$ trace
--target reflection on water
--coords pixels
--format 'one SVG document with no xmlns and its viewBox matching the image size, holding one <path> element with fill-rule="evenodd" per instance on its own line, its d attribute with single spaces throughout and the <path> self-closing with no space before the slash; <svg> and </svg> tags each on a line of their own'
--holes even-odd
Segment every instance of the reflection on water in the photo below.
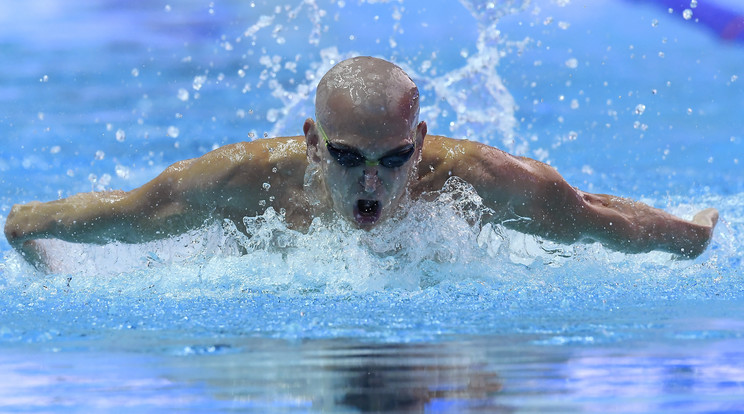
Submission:
<svg viewBox="0 0 744 414">
<path fill-rule="evenodd" d="M 109 408 L 117 406 L 125 410 L 190 408 L 197 411 L 228 408 L 251 412 L 301 411 L 346 412 L 422 412 L 426 410 L 465 412 L 487 408 L 487 412 L 513 412 L 497 400 L 503 385 L 488 358 L 488 349 L 482 341 L 429 344 L 368 344 L 345 340 L 294 342 L 266 339 L 235 339 L 215 344 L 205 340 L 187 345 L 150 335 L 135 339 L 127 336 L 109 346 L 117 348 L 106 354 L 91 353 L 72 345 L 61 353 L 43 353 L 38 362 L 12 363 L 29 350 L 12 350 L 0 358 L 0 409 L 13 409 L 23 407 L 64 411 L 63 407 Z M 139 348 L 147 342 L 156 349 Z M 140 349 L 126 349 L 131 344 Z M 151 355 L 155 349 L 159 357 Z M 34 398 L 43 393 L 45 398 Z"/>
<path fill-rule="evenodd" d="M 686 349 L 664 346 L 630 351 L 615 347 L 568 347 L 536 345 L 545 335 L 512 335 L 475 337 L 450 341 L 406 344 L 367 343 L 347 339 L 294 341 L 262 338 L 195 338 L 185 343 L 182 335 L 128 332 L 110 343 L 66 342 L 63 347 L 40 352 L 36 349 L 6 348 L 0 356 L 0 411 L 80 412 L 84 411 L 147 412 L 357 412 L 414 413 L 418 412 L 489 413 L 534 412 L 607 412 L 622 407 L 623 412 L 657 412 L 685 407 L 686 412 L 734 412 L 744 408 L 739 389 L 744 385 L 744 354 L 736 341 L 687 342 Z M 88 349 L 106 348 L 105 353 Z"/>
<path fill-rule="evenodd" d="M 364 344 L 345 341 L 310 341 L 297 344 L 262 340 L 244 344 L 245 353 L 233 354 L 229 352 L 201 359 L 203 370 L 193 370 L 193 359 L 184 358 L 172 361 L 174 372 L 199 373 L 199 379 L 211 378 L 209 385 L 217 399 L 261 403 L 271 406 L 296 404 L 321 410 L 351 408 L 364 412 L 419 412 L 435 406 L 464 409 L 479 407 L 499 408 L 495 398 L 502 387 L 498 375 L 488 363 L 486 350 L 465 342 L 434 344 Z"/>
</svg>

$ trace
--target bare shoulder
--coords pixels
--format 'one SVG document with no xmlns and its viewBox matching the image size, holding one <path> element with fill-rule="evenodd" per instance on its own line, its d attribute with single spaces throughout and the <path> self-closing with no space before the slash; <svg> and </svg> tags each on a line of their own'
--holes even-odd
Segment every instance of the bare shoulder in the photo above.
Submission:
<svg viewBox="0 0 744 414">
<path fill-rule="evenodd" d="M 263 178 L 263 182 L 271 176 L 275 175 L 285 177 L 295 175 L 298 170 L 304 171 L 307 164 L 305 143 L 303 137 L 282 137 L 278 138 L 260 139 L 249 142 L 241 142 L 228 145 L 218 148 L 198 158 L 179 162 L 168 168 L 178 170 L 189 170 L 189 175 L 203 177 L 219 180 L 226 185 L 240 185 L 251 184 Z"/>
<path fill-rule="evenodd" d="M 220 147 L 197 159 L 184 161 L 190 163 L 196 160 L 209 164 L 217 162 L 222 164 L 222 168 L 229 166 L 242 166 L 246 164 L 253 164 L 257 166 L 262 164 L 269 165 L 290 165 L 305 157 L 306 148 L 303 137 L 280 137 L 263 139 L 247 142 L 240 142 Z"/>
<path fill-rule="evenodd" d="M 512 155 L 497 148 L 481 143 L 463 139 L 456 139 L 434 135 L 426 137 L 422 159 L 419 169 L 421 178 L 430 182 L 432 186 L 440 185 L 450 177 L 455 176 L 462 178 L 477 187 L 483 184 L 491 186 L 496 183 L 505 189 L 513 185 L 518 185 L 517 181 L 542 176 L 551 175 L 555 170 L 543 163 L 529 158 Z"/>
</svg>

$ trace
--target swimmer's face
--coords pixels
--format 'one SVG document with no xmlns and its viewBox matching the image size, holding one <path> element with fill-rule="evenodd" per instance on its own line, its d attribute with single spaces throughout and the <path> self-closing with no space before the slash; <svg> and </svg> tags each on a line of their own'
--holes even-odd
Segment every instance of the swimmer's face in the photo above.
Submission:
<svg viewBox="0 0 744 414">
<path fill-rule="evenodd" d="M 352 123 L 344 124 L 326 125 L 309 121 L 317 139 L 314 151 L 335 212 L 360 228 L 370 228 L 390 217 L 396 210 L 406 192 L 407 185 L 420 156 L 426 129 L 425 122 L 412 126 L 410 122 L 390 123 L 373 127 L 361 127 Z"/>
</svg>

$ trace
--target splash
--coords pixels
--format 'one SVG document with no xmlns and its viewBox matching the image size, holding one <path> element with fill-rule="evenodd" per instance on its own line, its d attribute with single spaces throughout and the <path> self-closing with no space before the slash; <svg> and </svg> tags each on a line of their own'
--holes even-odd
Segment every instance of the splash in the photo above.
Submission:
<svg viewBox="0 0 744 414">
<path fill-rule="evenodd" d="M 486 143 L 493 143 L 500 138 L 500 145 L 512 153 L 525 154 L 529 144 L 516 133 L 518 125 L 515 115 L 515 102 L 498 73 L 500 57 L 509 52 L 496 25 L 503 16 L 524 12 L 530 4 L 530 0 L 499 2 L 461 1 L 462 10 L 478 28 L 477 39 L 460 33 L 455 40 L 461 47 L 476 50 L 463 61 L 437 57 L 437 47 L 432 48 L 430 57 L 419 63 L 417 56 L 404 54 L 402 40 L 396 40 L 409 24 L 418 27 L 426 23 L 426 17 L 406 8 L 403 3 L 368 1 L 338 6 L 341 10 L 355 9 L 357 16 L 374 16 L 375 39 L 367 39 L 351 27 L 347 38 L 355 40 L 351 46 L 329 35 L 322 27 L 329 24 L 338 25 L 338 12 L 332 6 L 306 0 L 280 7 L 265 8 L 252 24 L 244 30 L 234 43 L 248 46 L 244 68 L 240 70 L 238 82 L 247 82 L 243 92 L 257 93 L 262 89 L 268 89 L 273 100 L 265 110 L 269 136 L 295 135 L 305 117 L 313 116 L 314 91 L 320 78 L 335 64 L 345 59 L 362 54 L 384 57 L 403 67 L 418 85 L 422 93 L 421 119 L 428 120 L 431 133 L 444 133 L 461 138 L 474 138 Z M 287 47 L 294 49 L 308 49 L 310 60 L 305 55 L 287 56 L 283 51 Z M 289 37 L 287 27 L 294 27 L 294 34 Z M 379 41 L 388 37 L 387 44 Z"/>
<path fill-rule="evenodd" d="M 231 221 L 215 223 L 172 239 L 138 245 L 115 244 L 104 246 L 75 245 L 59 241 L 45 241 L 48 254 L 56 258 L 54 275 L 44 276 L 32 272 L 17 254 L 9 252 L 4 264 L 4 283 L 7 288 L 46 294 L 51 290 L 85 292 L 108 296 L 113 295 L 187 297 L 242 297 L 250 292 L 271 292 L 293 296 L 311 293 L 329 295 L 398 290 L 413 292 L 457 284 L 468 280 L 487 284 L 493 289 L 531 289 L 535 294 L 548 285 L 569 291 L 607 287 L 609 292 L 639 295 L 633 285 L 655 286 L 650 290 L 641 290 L 643 295 L 659 290 L 676 295 L 720 293 L 717 282 L 731 282 L 730 276 L 714 277 L 705 269 L 714 269 L 728 258 L 734 258 L 732 241 L 723 234 L 704 262 L 674 261 L 669 254 L 654 252 L 637 256 L 610 251 L 597 244 L 568 246 L 513 231 L 484 221 L 488 209 L 471 186 L 457 178 L 451 178 L 441 190 L 427 195 L 428 201 L 409 202 L 398 216 L 369 231 L 355 229 L 341 219 L 315 220 L 306 234 L 290 229 L 281 214 L 269 208 L 262 216 L 244 218 L 245 234 Z M 682 282 L 690 282 L 692 289 L 677 289 Z"/>
</svg>

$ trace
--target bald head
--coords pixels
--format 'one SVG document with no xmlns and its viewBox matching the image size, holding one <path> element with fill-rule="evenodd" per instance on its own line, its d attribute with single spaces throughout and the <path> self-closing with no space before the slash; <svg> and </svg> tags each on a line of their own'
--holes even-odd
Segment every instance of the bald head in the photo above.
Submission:
<svg viewBox="0 0 744 414">
<path fill-rule="evenodd" d="M 366 129 L 375 128 L 385 125 L 395 128 L 404 127 L 409 130 L 417 123 L 419 110 L 418 89 L 415 84 L 401 68 L 387 61 L 371 57 L 356 57 L 342 61 L 332 68 L 321 80 L 318 86 L 316 97 L 316 119 L 325 127 L 333 129 L 339 128 L 343 129 L 352 128 Z"/>
</svg>

